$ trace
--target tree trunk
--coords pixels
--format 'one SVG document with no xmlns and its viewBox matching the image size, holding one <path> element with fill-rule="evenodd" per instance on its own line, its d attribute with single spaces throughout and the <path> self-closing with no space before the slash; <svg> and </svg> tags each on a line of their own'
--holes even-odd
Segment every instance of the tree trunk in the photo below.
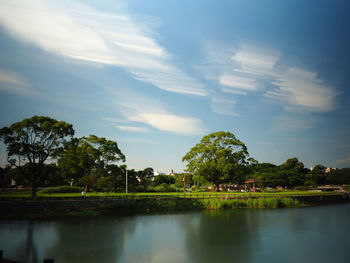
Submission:
<svg viewBox="0 0 350 263">
<path fill-rule="evenodd" d="M 220 192 L 220 184 L 215 184 L 217 192 Z"/>
<path fill-rule="evenodd" d="M 34 167 L 32 171 L 32 186 L 31 197 L 32 199 L 36 198 L 37 184 L 38 178 L 40 178 L 41 172 L 40 167 L 37 167 L 39 166 L 34 164 Z"/>
<path fill-rule="evenodd" d="M 33 200 L 36 196 L 36 191 L 37 185 L 36 187 L 36 182 L 33 182 L 32 185 L 31 193 L 31 197 Z"/>
</svg>

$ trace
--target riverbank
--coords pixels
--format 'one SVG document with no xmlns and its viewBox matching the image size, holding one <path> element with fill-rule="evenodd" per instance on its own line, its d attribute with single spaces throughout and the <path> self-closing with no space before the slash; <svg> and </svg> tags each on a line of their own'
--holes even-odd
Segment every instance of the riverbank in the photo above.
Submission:
<svg viewBox="0 0 350 263">
<path fill-rule="evenodd" d="M 289 197 L 273 197 L 267 198 L 263 197 L 247 198 L 243 199 L 235 198 L 228 199 L 228 198 L 174 198 L 134 199 L 101 199 L 49 200 L 28 200 L 22 201 L 18 200 L 0 201 L 0 207 L 1 214 L 0 219 L 47 219 L 60 217 L 114 215 L 138 214 L 179 211 L 194 210 L 216 209 L 219 210 L 224 209 L 247 208 L 291 208 L 343 203 L 350 201 L 348 194 L 343 193 L 328 195 L 317 195 Z"/>
</svg>

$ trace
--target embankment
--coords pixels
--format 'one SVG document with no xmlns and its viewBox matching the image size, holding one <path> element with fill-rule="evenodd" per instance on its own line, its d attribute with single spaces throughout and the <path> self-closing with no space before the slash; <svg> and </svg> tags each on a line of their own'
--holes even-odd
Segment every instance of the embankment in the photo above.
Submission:
<svg viewBox="0 0 350 263">
<path fill-rule="evenodd" d="M 241 199 L 225 199 L 213 198 L 197 199 L 183 198 L 143 199 L 123 199 L 71 200 L 59 200 L 9 201 L 0 201 L 1 219 L 43 219 L 74 216 L 121 215 L 139 213 L 163 212 L 193 210 L 214 209 L 254 208 L 286 208 L 345 203 L 350 201 L 349 194 L 345 194 L 330 195 L 310 196 L 278 198 L 264 198 L 260 197 Z"/>
</svg>

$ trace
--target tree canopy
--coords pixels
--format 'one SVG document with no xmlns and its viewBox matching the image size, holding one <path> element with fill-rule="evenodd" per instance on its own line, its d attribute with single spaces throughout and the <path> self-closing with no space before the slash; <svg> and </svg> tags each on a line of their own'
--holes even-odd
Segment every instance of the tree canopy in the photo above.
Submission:
<svg viewBox="0 0 350 263">
<path fill-rule="evenodd" d="M 58 165 L 64 172 L 67 176 L 76 181 L 84 176 L 95 176 L 99 177 L 108 176 L 109 166 L 119 161 L 125 162 L 125 157 L 119 148 L 116 142 L 100 137 L 91 134 L 89 137 L 83 137 L 78 139 L 74 139 L 66 148 L 66 149 L 61 155 L 58 161 Z"/>
<path fill-rule="evenodd" d="M 35 116 L 12 124 L 8 127 L 0 128 L 0 137 L 7 146 L 8 163 L 20 169 L 28 178 L 32 187 L 32 196 L 35 197 L 36 193 L 36 187 L 43 170 L 45 161 L 56 158 L 59 153 L 63 150 L 67 141 L 71 139 L 74 134 L 73 128 L 71 124 L 62 121 L 58 121 L 49 117 L 41 116 Z M 25 164 L 28 169 L 21 169 Z"/>
<path fill-rule="evenodd" d="M 187 167 L 188 171 L 198 175 L 202 176 L 215 185 L 217 190 L 219 191 L 219 185 L 226 182 L 242 181 L 241 172 L 241 168 L 247 163 L 248 153 L 247 148 L 244 143 L 237 139 L 233 133 L 221 131 L 220 132 L 216 132 L 203 137 L 201 141 L 197 144 L 184 156 L 182 160 L 188 162 Z"/>
</svg>

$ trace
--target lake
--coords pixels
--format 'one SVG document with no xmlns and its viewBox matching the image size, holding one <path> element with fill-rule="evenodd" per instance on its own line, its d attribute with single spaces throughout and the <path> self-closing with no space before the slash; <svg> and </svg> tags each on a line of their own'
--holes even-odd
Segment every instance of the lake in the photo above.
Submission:
<svg viewBox="0 0 350 263">
<path fill-rule="evenodd" d="M 48 221 L 0 221 L 0 250 L 4 250 L 4 257 L 29 263 L 42 263 L 44 258 L 54 258 L 55 263 L 112 263 L 117 262 L 126 263 L 139 262 L 166 263 L 177 262 L 195 263 L 218 262 L 318 262 L 346 263 L 350 262 L 350 204 L 291 209 L 239 209 L 227 211 L 203 211 L 155 215 L 149 215 L 118 217 L 107 217 L 71 219 Z"/>
</svg>

